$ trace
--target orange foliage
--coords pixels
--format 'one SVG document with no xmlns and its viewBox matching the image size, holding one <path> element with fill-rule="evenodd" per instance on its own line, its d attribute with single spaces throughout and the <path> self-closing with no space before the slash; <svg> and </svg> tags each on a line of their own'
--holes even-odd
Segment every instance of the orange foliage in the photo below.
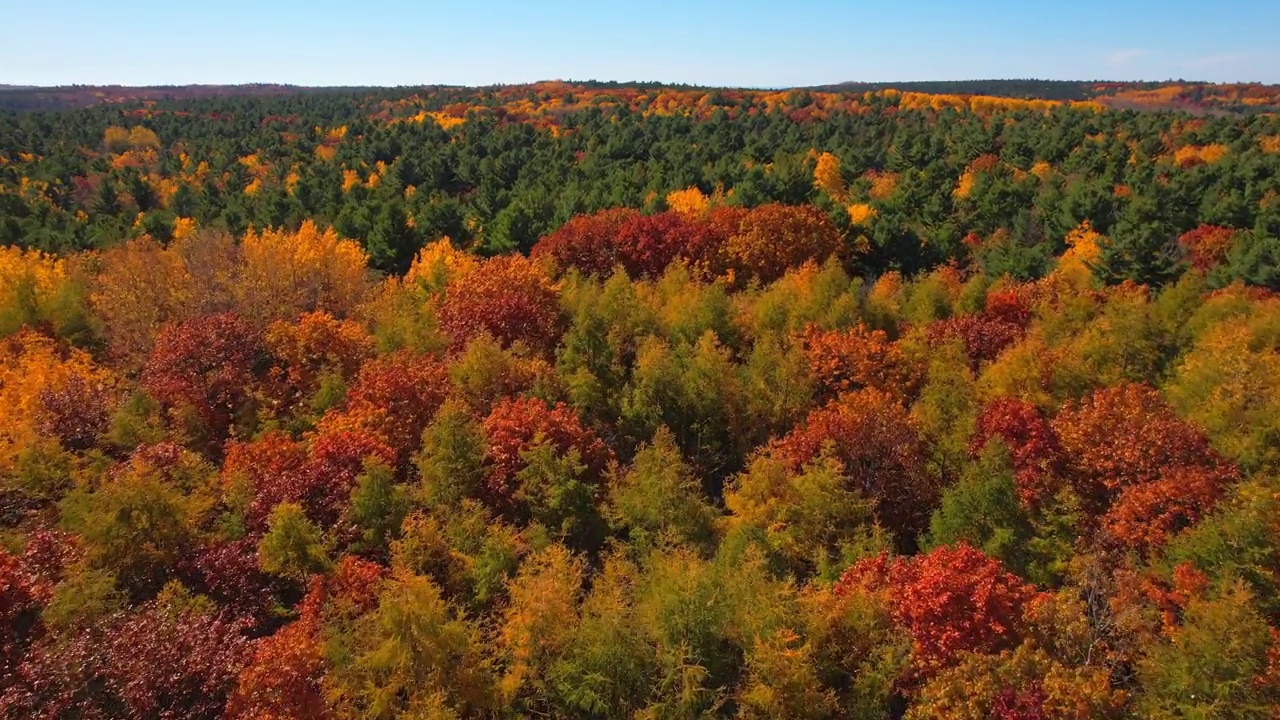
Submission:
<svg viewBox="0 0 1280 720">
<path fill-rule="evenodd" d="M 870 181 L 869 196 L 872 200 L 882 200 L 888 198 L 896 191 L 898 179 L 898 174 L 891 172 L 870 170 L 863 176 Z"/>
<path fill-rule="evenodd" d="M 865 226 L 876 217 L 878 216 L 878 212 L 873 206 L 863 203 L 855 203 L 848 205 L 846 209 L 852 224 Z"/>
<path fill-rule="evenodd" d="M 878 389 L 869 388 L 841 395 L 823 408 L 811 412 L 803 423 L 770 446 L 771 453 L 788 461 L 797 469 L 828 452 L 843 465 L 849 484 L 875 502 L 878 521 L 905 540 L 911 538 L 925 526 L 939 491 L 938 484 L 926 468 L 924 444 L 912 425 L 908 412 L 899 399 Z"/>
<path fill-rule="evenodd" d="M 320 388 L 320 384 L 325 373 L 334 373 L 344 381 L 354 377 L 364 360 L 373 354 L 373 341 L 360 324 L 349 320 L 340 321 L 323 312 L 306 313 L 295 323 L 277 321 L 268 328 L 265 338 L 267 347 L 276 362 L 271 371 L 277 401 L 286 408 L 308 401 Z"/>
<path fill-rule="evenodd" d="M 342 172 L 342 179 L 341 188 L 344 193 L 350 192 L 354 188 L 361 185 L 361 179 L 357 170 L 351 169 L 344 169 Z"/>
<path fill-rule="evenodd" d="M 91 444 L 105 427 L 109 403 L 118 381 L 108 372 L 96 366 L 86 353 L 30 330 L 23 330 L 0 341 L 0 471 L 8 471 L 19 455 L 43 438 L 67 441 L 74 446 Z"/>
<path fill-rule="evenodd" d="M 910 364 L 897 344 L 890 341 L 883 330 L 869 330 L 861 324 L 846 331 L 835 330 L 823 332 L 811 326 L 802 338 L 810 375 L 817 384 L 817 394 L 820 399 L 831 398 L 843 393 L 869 387 L 902 397 L 911 397 L 918 380 Z"/>
<path fill-rule="evenodd" d="M 1190 167 L 1202 164 L 1212 165 L 1221 160 L 1229 151 L 1225 145 L 1217 143 L 1203 146 L 1185 146 L 1175 151 L 1174 156 L 1174 163 L 1181 167 Z"/>
<path fill-rule="evenodd" d="M 1069 403 L 1052 423 L 1070 462 L 1069 470 L 1078 492 L 1104 512 L 1102 527 L 1115 541 L 1131 547 L 1146 547 L 1163 541 L 1167 536 L 1201 518 L 1222 495 L 1227 485 L 1236 479 L 1238 471 L 1211 448 L 1203 432 L 1179 418 L 1155 390 L 1143 385 L 1128 384 L 1097 391 L 1079 403 Z"/>
<path fill-rule="evenodd" d="M 237 684 L 229 699 L 224 716 L 225 720 L 285 720 L 302 719 L 327 720 L 331 716 L 324 698 L 321 684 L 325 667 L 323 650 L 315 622 L 297 621 L 286 626 L 274 634 L 254 641 L 251 659 L 237 677 Z"/>
<path fill-rule="evenodd" d="M 1036 597 L 1035 589 L 1004 569 L 1000 562 L 965 544 L 953 548 L 943 547 L 915 557 L 890 559 L 883 555 L 862 559 L 843 574 L 836 586 L 836 593 L 842 595 L 860 591 L 880 594 L 888 603 L 894 621 L 910 633 L 913 643 L 913 670 L 916 677 L 928 677 L 956 663 L 966 652 L 993 653 L 1016 646 L 1022 632 L 1024 608 Z"/>
<path fill-rule="evenodd" d="M 422 434 L 447 395 L 449 379 L 444 363 L 433 356 L 415 356 L 406 351 L 376 358 L 362 365 L 341 408 L 326 414 L 318 427 L 321 436 L 342 432 L 360 432 L 369 434 L 393 450 L 398 464 L 404 464 L 420 446 Z"/>
<path fill-rule="evenodd" d="M 778 204 L 766 204 L 752 209 L 743 217 L 735 230 L 731 232 L 725 245 L 725 251 L 730 267 L 741 280 L 755 278 L 765 282 L 770 282 L 782 276 L 787 269 L 799 267 L 808 261 L 822 262 L 838 252 L 841 238 L 836 228 L 821 210 L 813 206 L 789 206 Z"/>
<path fill-rule="evenodd" d="M 461 349 L 470 340 L 482 333 L 487 333 L 506 346 L 519 341 L 538 351 L 549 352 L 558 342 L 563 327 L 557 289 L 533 261 L 518 255 L 508 255 L 488 259 L 475 271 L 450 279 L 440 310 L 441 328 L 452 338 L 454 349 Z"/>
</svg>

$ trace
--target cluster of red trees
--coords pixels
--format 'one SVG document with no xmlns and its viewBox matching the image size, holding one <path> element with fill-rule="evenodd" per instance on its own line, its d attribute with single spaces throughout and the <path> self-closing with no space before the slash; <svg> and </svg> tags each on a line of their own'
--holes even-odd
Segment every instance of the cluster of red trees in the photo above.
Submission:
<svg viewBox="0 0 1280 720">
<path fill-rule="evenodd" d="M 549 257 L 561 269 L 574 268 L 588 274 L 608 274 L 619 265 L 635 278 L 651 278 L 660 275 L 672 262 L 681 259 L 707 278 L 726 276 L 744 283 L 752 279 L 768 282 L 778 279 L 789 268 L 799 267 L 807 261 L 822 262 L 838 254 L 843 246 L 839 231 L 818 207 L 768 204 L 748 209 L 732 206 L 713 207 L 698 213 L 669 211 L 647 216 L 635 210 L 617 209 L 575 218 L 537 243 L 532 252 L 532 257 Z"/>
</svg>

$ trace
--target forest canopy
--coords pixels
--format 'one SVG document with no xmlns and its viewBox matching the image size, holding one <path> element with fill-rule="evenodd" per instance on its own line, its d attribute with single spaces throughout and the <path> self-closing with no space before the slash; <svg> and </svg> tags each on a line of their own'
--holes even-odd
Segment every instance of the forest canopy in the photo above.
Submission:
<svg viewBox="0 0 1280 720">
<path fill-rule="evenodd" d="M 1088 87 L 1077 94 L 1026 85 L 764 91 L 592 83 L 296 92 L 278 88 L 206 97 L 122 97 L 81 108 L 0 114 L 0 718 L 943 718 L 1274 718 L 1280 692 L 1280 122 L 1257 86 Z"/>
</svg>

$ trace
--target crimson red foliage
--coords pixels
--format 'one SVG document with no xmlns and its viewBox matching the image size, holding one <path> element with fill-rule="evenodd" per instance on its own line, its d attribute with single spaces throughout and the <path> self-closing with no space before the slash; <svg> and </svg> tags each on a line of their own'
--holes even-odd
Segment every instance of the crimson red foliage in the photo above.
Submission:
<svg viewBox="0 0 1280 720">
<path fill-rule="evenodd" d="M 392 467 L 396 460 L 395 452 L 375 437 L 364 431 L 333 430 L 320 433 L 308 448 L 278 431 L 271 431 L 250 443 L 230 443 L 223 469 L 224 483 L 233 489 L 240 483 L 247 483 L 252 496 L 244 517 L 249 528 L 257 533 L 265 530 L 268 517 L 278 504 L 288 502 L 300 504 L 310 519 L 326 527 L 337 522 L 366 461 L 371 458 Z"/>
<path fill-rule="evenodd" d="M 1000 315 L 981 313 L 954 317 L 930 323 L 926 329 L 930 344 L 936 346 L 957 340 L 961 341 L 974 369 L 997 358 L 1003 351 L 1018 341 L 1024 335 L 1024 327 Z M 1008 308 L 999 308 L 1003 313 Z"/>
<path fill-rule="evenodd" d="M 57 390 L 43 390 L 39 396 L 39 406 L 36 411 L 41 432 L 57 438 L 63 448 L 75 451 L 90 449 L 107 429 L 114 399 L 113 395 L 106 386 L 93 384 L 81 375 L 72 375 Z"/>
<path fill-rule="evenodd" d="M 225 313 L 194 318 L 162 329 L 142 373 L 142 385 L 151 396 L 171 411 L 191 411 L 200 422 L 207 439 L 218 446 L 228 435 L 236 415 L 249 399 L 252 389 L 266 369 L 267 352 L 260 331 L 234 314 Z"/>
<path fill-rule="evenodd" d="M 269 623 L 274 616 L 276 602 L 271 588 L 271 578 L 261 571 L 255 540 L 251 536 L 237 540 L 212 542 L 200 547 L 184 565 L 184 583 L 188 583 L 193 590 L 208 597 L 256 627 Z"/>
<path fill-rule="evenodd" d="M 500 507 L 510 502 L 517 483 L 516 475 L 526 466 L 522 455 L 540 442 L 551 442 L 559 452 L 577 451 L 589 477 L 599 478 L 610 456 L 608 449 L 592 430 L 583 427 L 576 411 L 560 402 L 552 406 L 537 397 L 507 398 L 495 406 L 482 425 L 488 443 L 486 488 L 489 501 Z"/>
<path fill-rule="evenodd" d="M 1206 272 L 1212 270 L 1224 261 L 1235 239 L 1237 231 L 1231 228 L 1218 226 L 1201 225 L 1193 230 L 1187 232 L 1178 238 L 1179 247 L 1185 252 L 1193 268 Z"/>
<path fill-rule="evenodd" d="M 235 442 L 229 444 L 222 470 L 224 484 L 233 487 L 246 482 L 253 497 L 246 511 L 245 523 L 252 530 L 265 530 L 267 519 L 273 508 L 281 502 L 296 501 L 310 493 L 312 480 L 307 471 L 306 449 L 282 432 L 271 431 L 249 443 Z"/>
<path fill-rule="evenodd" d="M 549 257 L 560 269 L 574 267 L 589 275 L 607 274 L 619 263 L 634 277 L 654 277 L 661 274 L 672 261 L 682 259 L 704 277 L 719 277 L 731 271 L 739 281 L 757 279 L 768 283 L 808 261 L 822 262 L 839 250 L 841 238 L 837 229 L 820 209 L 812 206 L 793 206 L 771 203 L 749 209 L 727 206 L 714 208 L 703 217 L 672 211 L 646 216 L 633 210 L 615 209 L 575 217 L 559 229 L 540 240 L 531 253 L 533 257 Z"/>
<path fill-rule="evenodd" d="M 385 574 L 385 568 L 377 563 L 345 554 L 337 563 L 329 574 L 313 578 L 309 589 L 299 607 L 299 622 L 319 624 L 329 617 L 339 616 L 353 618 L 376 607 L 380 583 Z"/>
<path fill-rule="evenodd" d="M 575 268 L 588 275 L 608 275 L 621 260 L 619 249 L 619 239 L 622 227 L 643 216 L 635 209 L 615 208 L 588 215 L 577 215 L 558 229 L 539 240 L 530 253 L 533 258 L 550 257 L 559 269 Z"/>
<path fill-rule="evenodd" d="M 1033 313 L 1029 298 L 1030 289 L 1026 286 L 1018 286 L 1013 288 L 989 292 L 985 300 L 984 315 L 1011 323 L 1025 330 L 1030 323 Z"/>
<path fill-rule="evenodd" d="M 706 249 L 718 246 L 722 241 L 715 237 L 713 228 L 706 222 L 678 212 L 666 212 L 655 215 L 635 217 L 622 225 L 617 237 L 619 255 L 624 267 L 632 277 L 655 277 L 661 275 L 672 261 L 679 259 L 694 261 L 706 254 Z"/>
<path fill-rule="evenodd" d="M 32 581 L 19 558 L 4 550 L 0 550 L 0 677 L 7 676 L 13 669 L 20 657 L 27 638 L 38 622 L 40 606 Z"/>
<path fill-rule="evenodd" d="M 978 416 L 974 433 L 969 446 L 970 455 L 977 457 L 993 437 L 1001 438 L 1010 451 L 1019 497 L 1024 505 L 1032 509 L 1056 492 L 1064 475 L 1065 459 L 1057 434 L 1038 408 L 1031 404 L 1016 398 L 998 398 L 987 403 Z"/>
<path fill-rule="evenodd" d="M 135 612 L 111 616 L 90 629 L 60 641 L 50 639 L 30 649 L 0 694 L 0 716 L 50 720 L 73 717 L 105 720 L 115 718 L 174 720 L 214 720 L 220 717 L 236 677 L 247 658 L 248 645 L 241 622 L 191 609 L 177 611 L 148 604 Z"/>
<path fill-rule="evenodd" d="M 557 290 L 532 261 L 519 255 L 507 255 L 488 259 L 476 269 L 454 278 L 448 286 L 439 311 L 441 327 L 451 339 L 455 349 L 463 349 L 470 340 L 486 332 L 505 347 L 519 340 L 534 350 L 548 352 L 555 347 L 563 331 L 563 325 Z"/>
<path fill-rule="evenodd" d="M 917 676 L 927 676 L 952 664 L 962 652 L 997 652 L 1015 645 L 1021 635 L 1024 608 L 1036 595 L 1035 589 L 1004 569 L 1000 562 L 965 544 L 937 548 L 924 555 L 890 560 L 884 555 L 861 560 L 844 573 L 836 586 L 837 595 L 860 590 L 878 592 L 888 604 L 893 620 L 910 633 L 913 641 L 913 668 Z"/>
<path fill-rule="evenodd" d="M 1048 720 L 1049 714 L 1045 706 L 1048 696 L 1038 681 L 1034 682 L 1023 688 L 1005 688 L 994 698 L 990 714 L 991 720 Z"/>
</svg>

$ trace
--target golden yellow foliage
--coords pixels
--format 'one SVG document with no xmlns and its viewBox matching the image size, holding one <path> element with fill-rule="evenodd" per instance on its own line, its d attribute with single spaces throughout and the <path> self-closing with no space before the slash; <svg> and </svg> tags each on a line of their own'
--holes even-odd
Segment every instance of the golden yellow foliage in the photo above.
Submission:
<svg viewBox="0 0 1280 720">
<path fill-rule="evenodd" d="M 159 139 L 155 132 L 142 126 L 134 126 L 129 133 L 129 143 L 135 148 L 159 148 L 161 144 Z"/>
<path fill-rule="evenodd" d="M 995 655 L 975 654 L 966 655 L 957 666 L 945 670 L 923 686 L 906 717 L 910 720 L 982 720 L 989 717 L 996 698 L 1002 692 L 1031 690 L 1042 698 L 1044 712 L 1042 716 L 1067 720 L 1089 720 L 1119 716 L 1127 698 L 1124 692 L 1111 688 L 1106 666 L 1071 667 L 1029 642 L 1014 650 Z"/>
<path fill-rule="evenodd" d="M 46 298 L 58 291 L 68 278 L 65 261 L 37 250 L 25 250 L 12 246 L 0 247 L 0 307 L 8 307 L 22 301 L 19 294 L 30 293 L 32 300 L 38 303 L 41 298 Z"/>
<path fill-rule="evenodd" d="M 127 364 L 138 364 L 145 358 L 162 324 L 182 318 L 188 305 L 193 299 L 192 280 L 181 257 L 171 249 L 165 249 L 149 237 L 141 237 L 106 251 L 102 254 L 90 301 L 97 315 L 103 322 L 113 356 Z"/>
<path fill-rule="evenodd" d="M 74 378 L 83 381 L 86 387 L 96 390 L 110 386 L 115 382 L 110 373 L 96 366 L 87 354 L 34 331 L 24 330 L 0 342 L 0 472 L 10 471 L 15 459 L 42 438 L 42 396 L 60 391 Z"/>
<path fill-rule="evenodd" d="M 843 199 L 846 195 L 846 185 L 841 172 L 841 163 L 838 157 L 828 152 L 824 152 L 817 157 L 814 173 L 815 186 L 821 191 L 833 199 L 838 201 Z"/>
<path fill-rule="evenodd" d="M 846 208 L 851 221 L 854 225 L 866 225 L 878 215 L 878 211 L 871 205 L 864 203 L 853 203 Z"/>
<path fill-rule="evenodd" d="M 523 564 L 517 577 L 508 583 L 510 601 L 504 613 L 498 634 L 498 642 L 508 662 L 508 668 L 498 686 L 505 697 L 515 698 L 525 685 L 546 683 L 548 663 L 561 653 L 572 639 L 578 613 L 578 598 L 581 592 L 585 568 L 581 560 L 573 556 L 563 545 L 555 544 L 533 556 Z"/>
<path fill-rule="evenodd" d="M 197 223 L 195 219 L 186 217 L 175 217 L 173 224 L 173 240 L 181 240 L 191 236 L 196 231 Z"/>
<path fill-rule="evenodd" d="M 1280 154 L 1280 134 L 1260 138 L 1259 143 L 1263 151 L 1263 152 Z"/>
<path fill-rule="evenodd" d="M 1093 277 L 1090 265 L 1098 260 L 1100 253 L 1099 240 L 1103 237 L 1093 229 L 1087 219 L 1065 237 L 1068 248 L 1058 260 L 1054 273 L 1070 281 L 1078 287 L 1086 286 L 1092 283 Z"/>
<path fill-rule="evenodd" d="M 108 150 L 112 152 L 120 152 L 128 148 L 129 144 L 129 131 L 125 128 L 117 126 L 110 126 L 105 130 L 103 141 Z"/>
<path fill-rule="evenodd" d="M 130 129 L 117 126 L 109 126 L 104 133 L 104 144 L 110 152 L 120 153 L 130 149 L 138 150 L 155 149 L 161 146 L 160 140 L 154 131 L 142 126 L 136 126 Z"/>
<path fill-rule="evenodd" d="M 1186 417 L 1203 428 L 1219 451 L 1251 470 L 1264 468 L 1273 472 L 1280 468 L 1280 448 L 1274 440 L 1280 436 L 1280 351 L 1266 336 L 1273 335 L 1280 315 L 1280 301 L 1251 304 L 1249 318 L 1227 318 L 1207 330 L 1185 356 L 1166 390 L 1171 403 Z"/>
<path fill-rule="evenodd" d="M 666 197 L 667 204 L 669 209 L 683 214 L 694 215 L 703 215 L 709 210 L 710 204 L 708 197 L 697 187 L 691 187 L 686 189 L 671 192 Z"/>
<path fill-rule="evenodd" d="M 355 187 L 361 184 L 360 176 L 358 171 L 353 169 L 344 169 L 342 173 L 342 190 L 345 194 Z"/>
<path fill-rule="evenodd" d="M 446 115 L 445 113 L 439 112 L 434 112 L 426 114 L 432 119 L 443 129 L 446 131 L 465 123 L 465 118 Z"/>
<path fill-rule="evenodd" d="M 1054 354 L 1039 334 L 1034 332 L 1009 348 L 983 369 L 978 379 L 977 389 L 980 399 L 985 403 L 1001 398 L 1015 398 L 1046 409 L 1055 407 L 1057 402 L 1052 385 L 1052 367 Z"/>
<path fill-rule="evenodd" d="M 244 317 L 263 323 L 281 319 L 293 319 L 304 313 L 323 310 L 339 318 L 346 317 L 362 300 L 368 288 L 367 255 L 358 243 L 340 238 L 332 228 L 321 230 L 309 219 L 295 233 L 283 230 L 248 231 L 241 244 L 243 264 L 236 290 L 238 304 Z"/>
<path fill-rule="evenodd" d="M 471 254 L 454 247 L 450 238 L 446 236 L 436 241 L 427 244 L 419 251 L 404 278 L 406 284 L 424 284 L 428 287 L 435 288 L 442 287 L 453 279 L 459 278 L 475 270 L 479 264 L 476 258 Z"/>
</svg>

